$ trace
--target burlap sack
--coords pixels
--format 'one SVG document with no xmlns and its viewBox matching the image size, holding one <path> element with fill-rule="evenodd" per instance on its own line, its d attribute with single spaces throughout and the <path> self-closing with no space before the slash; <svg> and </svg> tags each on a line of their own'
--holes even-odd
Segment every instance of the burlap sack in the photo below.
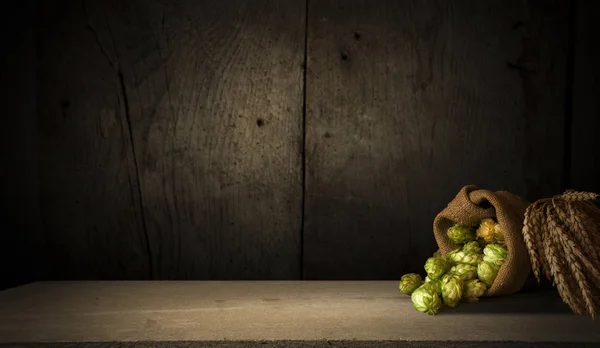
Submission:
<svg viewBox="0 0 600 348">
<path fill-rule="evenodd" d="M 508 251 L 508 258 L 499 270 L 497 277 L 490 289 L 486 292 L 485 296 L 495 296 L 510 295 L 519 291 L 524 285 L 530 273 L 531 268 L 528 254 L 523 238 L 522 233 L 524 214 L 529 203 L 520 197 L 505 191 L 494 192 L 481 189 L 473 185 L 469 185 L 462 188 L 455 198 L 450 202 L 446 208 L 437 215 L 434 221 L 434 234 L 440 253 L 444 255 L 458 247 L 448 239 L 446 231 L 456 223 L 464 226 L 477 227 L 480 221 L 485 218 L 497 218 L 498 223 L 502 226 L 505 232 L 505 240 Z"/>
</svg>

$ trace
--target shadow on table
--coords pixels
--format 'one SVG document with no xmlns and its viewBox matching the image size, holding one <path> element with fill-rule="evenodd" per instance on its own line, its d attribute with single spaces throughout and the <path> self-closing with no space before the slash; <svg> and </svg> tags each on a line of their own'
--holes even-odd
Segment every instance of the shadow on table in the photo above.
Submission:
<svg viewBox="0 0 600 348">
<path fill-rule="evenodd" d="M 486 314 L 491 313 L 500 314 L 504 313 L 539 314 L 567 314 L 572 313 L 570 309 L 562 300 L 556 291 L 548 290 L 542 291 L 520 293 L 509 296 L 482 298 L 478 301 L 473 303 L 467 303 L 461 302 L 458 307 L 448 310 L 444 310 L 446 315 L 475 314 Z"/>
</svg>

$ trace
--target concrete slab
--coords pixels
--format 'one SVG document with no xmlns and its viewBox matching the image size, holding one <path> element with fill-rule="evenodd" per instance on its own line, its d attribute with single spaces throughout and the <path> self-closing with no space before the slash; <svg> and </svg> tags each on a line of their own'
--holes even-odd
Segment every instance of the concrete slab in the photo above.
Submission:
<svg viewBox="0 0 600 348">
<path fill-rule="evenodd" d="M 150 282 L 116 281 L 112 282 L 40 282 L 0 292 L 0 342 L 56 342 L 211 341 L 375 341 L 473 341 L 572 342 L 600 343 L 600 322 L 572 314 L 554 292 L 530 293 L 501 298 L 492 298 L 442 311 L 437 316 L 429 316 L 413 310 L 409 297 L 397 291 L 397 281 L 238 281 L 184 282 L 176 281 Z"/>
</svg>

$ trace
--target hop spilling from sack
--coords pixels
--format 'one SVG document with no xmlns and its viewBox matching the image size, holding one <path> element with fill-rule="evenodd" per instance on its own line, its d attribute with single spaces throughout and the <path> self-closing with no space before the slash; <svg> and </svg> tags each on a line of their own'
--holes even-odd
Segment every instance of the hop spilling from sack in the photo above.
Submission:
<svg viewBox="0 0 600 348">
<path fill-rule="evenodd" d="M 399 291 L 411 296 L 413 307 L 420 312 L 435 315 L 443 307 L 455 308 L 460 302 L 475 302 L 486 293 L 487 289 L 491 287 L 497 276 L 500 268 L 505 262 L 508 256 L 508 250 L 504 242 L 504 233 L 500 224 L 491 218 L 484 218 L 476 229 L 456 224 L 448 229 L 446 234 L 448 238 L 457 248 L 445 255 L 441 255 L 439 251 L 426 260 L 424 267 L 427 275 L 424 280 L 418 273 L 405 274 L 400 280 Z"/>
<path fill-rule="evenodd" d="M 540 282 L 542 272 L 557 290 L 562 299 L 574 313 L 587 314 L 594 318 L 600 309 L 600 195 L 590 192 L 567 191 L 560 195 L 538 200 L 531 204 L 518 196 L 505 191 L 488 191 L 469 184 L 462 188 L 454 199 L 436 217 L 433 224 L 434 234 L 439 250 L 425 262 L 426 276 L 423 280 L 419 274 L 413 273 L 402 276 L 399 286 L 400 291 L 411 296 L 412 304 L 418 311 L 434 315 L 443 307 L 455 307 L 461 302 L 473 302 L 482 297 L 511 295 L 521 290 L 531 274 Z"/>
<path fill-rule="evenodd" d="M 406 274 L 401 279 L 399 287 L 400 291 L 411 296 L 412 304 L 418 311 L 434 315 L 443 307 L 455 308 L 460 302 L 473 302 L 484 296 L 510 295 L 520 290 L 525 283 L 530 273 L 529 259 L 522 235 L 524 213 L 529 203 L 521 198 L 506 191 L 493 192 L 470 185 L 462 188 L 454 199 L 434 219 L 433 230 L 438 248 L 437 252 L 425 262 L 426 277 L 422 280 L 419 274 Z"/>
</svg>

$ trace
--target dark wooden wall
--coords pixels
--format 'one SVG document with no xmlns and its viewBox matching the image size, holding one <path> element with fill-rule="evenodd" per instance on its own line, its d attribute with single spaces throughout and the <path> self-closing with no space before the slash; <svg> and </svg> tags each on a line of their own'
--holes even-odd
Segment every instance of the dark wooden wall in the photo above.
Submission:
<svg viewBox="0 0 600 348">
<path fill-rule="evenodd" d="M 252 279 L 300 277 L 302 199 L 301 170 L 305 7 L 302 1 L 89 1 L 53 3 L 44 11 L 43 28 L 40 37 L 39 111 L 41 135 L 41 198 L 46 230 L 51 242 L 48 251 L 52 278 Z"/>
<path fill-rule="evenodd" d="M 43 241 L 39 204 L 38 174 L 38 146 L 36 106 L 36 84 L 35 33 L 34 26 L 35 0 L 22 0 L 17 2 L 11 2 L 3 6 L 4 15 L 0 23 L 0 84 L 1 88 L 0 101 L 2 106 L 0 132 L 1 147 L 0 154 L 0 290 L 35 280 L 40 261 L 37 249 Z"/>
<path fill-rule="evenodd" d="M 563 170 L 563 134 L 568 22 L 566 1 L 398 1 L 374 2 L 339 0 L 337 1 L 309 1 L 307 99 L 307 174 L 305 238 L 305 276 L 311 279 L 324 278 L 394 279 L 400 273 L 421 268 L 425 258 L 435 251 L 431 225 L 434 218 L 463 185 L 471 183 L 487 188 L 509 190 L 532 198 L 550 195 L 561 190 Z"/>
<path fill-rule="evenodd" d="M 575 12 L 576 19 L 572 34 L 573 38 L 571 44 L 574 51 L 573 60 L 572 82 L 569 86 L 570 90 L 568 92 L 572 99 L 572 106 L 569 110 L 572 123 L 569 131 L 572 138 L 570 150 L 571 155 L 566 166 L 570 169 L 569 186 L 575 189 L 600 192 L 600 158 L 598 154 L 600 129 L 600 40 L 597 27 L 600 10 L 600 2 L 592 0 L 577 0 Z"/>
<path fill-rule="evenodd" d="M 431 229 L 433 218 L 465 183 L 512 191 L 533 200 L 558 193 L 567 187 L 599 191 L 600 157 L 592 150 L 600 126 L 596 93 L 599 74 L 596 39 L 592 34 L 594 0 L 519 0 L 459 1 L 425 0 L 382 1 L 334 0 L 245 1 L 137 0 L 60 0 L 39 5 L 37 20 L 37 108 L 39 137 L 39 197 L 44 234 L 24 229 L 28 245 L 42 245 L 35 279 L 397 279 L 402 273 L 421 269 L 424 259 L 436 249 Z"/>
</svg>

